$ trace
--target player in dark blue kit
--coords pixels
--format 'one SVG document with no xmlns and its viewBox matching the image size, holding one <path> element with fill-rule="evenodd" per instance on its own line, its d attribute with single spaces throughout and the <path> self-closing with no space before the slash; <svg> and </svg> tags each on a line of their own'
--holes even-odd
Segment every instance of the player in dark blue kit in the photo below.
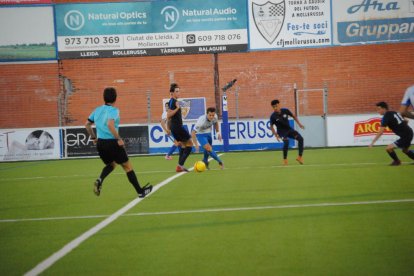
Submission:
<svg viewBox="0 0 414 276">
<path fill-rule="evenodd" d="M 179 157 L 178 164 L 176 168 L 176 172 L 189 172 L 184 166 L 186 160 L 190 154 L 192 150 L 193 145 L 192 141 L 191 136 L 187 130 L 183 126 L 181 108 L 179 104 L 178 100 L 180 93 L 180 87 L 175 83 L 171 83 L 170 88 L 171 98 L 169 102 L 169 109 L 166 116 L 170 119 L 170 125 L 171 131 L 174 137 L 179 143 L 181 147 L 179 153 Z"/>
<path fill-rule="evenodd" d="M 301 129 L 304 129 L 304 126 L 300 123 L 298 119 L 290 110 L 285 108 L 281 108 L 279 100 L 274 100 L 270 103 L 274 111 L 270 117 L 270 128 L 273 133 L 278 141 L 283 140 L 283 164 L 288 166 L 287 154 L 288 156 L 289 137 L 298 141 L 298 156 L 296 159 L 300 164 L 304 163 L 303 159 L 304 141 L 303 137 L 295 130 L 290 126 L 288 120 L 291 116 Z M 274 128 L 273 125 L 275 125 L 277 129 L 277 132 Z"/>
<path fill-rule="evenodd" d="M 394 150 L 395 146 L 401 148 L 404 153 L 409 157 L 414 160 L 414 152 L 409 150 L 411 143 L 413 139 L 413 130 L 408 126 L 407 122 L 402 118 L 400 114 L 394 111 L 388 111 L 388 104 L 384 102 L 380 102 L 376 104 L 378 114 L 383 115 L 383 116 L 379 130 L 375 137 L 372 141 L 369 147 L 372 147 L 375 143 L 381 136 L 383 134 L 386 127 L 390 128 L 400 139 L 391 144 L 386 147 L 387 152 L 394 161 L 389 165 L 396 166 L 401 165 L 401 162 L 397 156 Z"/>
</svg>

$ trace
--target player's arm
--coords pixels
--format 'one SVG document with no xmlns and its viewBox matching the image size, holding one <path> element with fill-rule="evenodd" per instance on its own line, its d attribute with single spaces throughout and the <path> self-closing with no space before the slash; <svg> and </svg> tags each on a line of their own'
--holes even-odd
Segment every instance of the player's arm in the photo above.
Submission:
<svg viewBox="0 0 414 276">
<path fill-rule="evenodd" d="M 272 123 L 270 126 L 270 128 L 271 130 L 275 137 L 276 137 L 277 141 L 280 141 L 280 136 L 278 135 L 276 130 L 274 128 Z"/>
<path fill-rule="evenodd" d="M 378 133 L 376 135 L 370 144 L 369 147 L 372 147 L 379 138 L 381 137 L 385 130 L 385 127 L 383 126 L 382 125 L 379 129 Z"/>
<path fill-rule="evenodd" d="M 119 147 L 120 146 L 124 146 L 124 142 L 122 138 L 120 136 L 118 132 L 115 127 L 115 120 L 111 119 L 110 118 L 107 122 L 107 125 L 109 130 L 115 138 L 116 139 L 117 139 Z"/>
<path fill-rule="evenodd" d="M 414 113 L 413 113 L 408 110 L 409 108 L 409 106 L 405 105 L 401 105 L 399 111 L 399 112 L 403 117 L 407 118 L 414 119 Z"/>
<path fill-rule="evenodd" d="M 85 129 L 86 127 L 87 132 L 90 136 L 92 139 L 94 144 L 96 144 L 97 140 L 97 137 L 92 127 L 93 123 L 92 121 L 88 119 L 85 124 Z"/>
<path fill-rule="evenodd" d="M 296 116 L 293 114 L 291 114 L 291 116 L 301 129 L 304 129 L 305 128 L 304 125 L 302 125 L 297 117 L 298 116 Z"/>
<path fill-rule="evenodd" d="M 167 135 L 170 135 L 171 133 L 170 129 L 168 127 L 167 120 L 169 119 L 161 119 L 161 121 L 160 122 L 162 127 L 164 131 Z"/>
<path fill-rule="evenodd" d="M 175 109 L 172 109 L 170 106 L 170 108 L 167 112 L 167 117 L 168 119 L 172 117 L 177 113 L 180 108 L 180 106 L 177 100 L 175 103 L 176 106 Z"/>
<path fill-rule="evenodd" d="M 221 141 L 222 141 L 222 137 L 220 132 L 219 131 L 219 125 L 217 121 L 214 125 L 216 135 L 218 140 Z"/>
<path fill-rule="evenodd" d="M 199 146 L 196 135 L 196 131 L 193 129 L 191 133 L 193 143 L 196 149 L 196 152 L 199 152 Z"/>
</svg>

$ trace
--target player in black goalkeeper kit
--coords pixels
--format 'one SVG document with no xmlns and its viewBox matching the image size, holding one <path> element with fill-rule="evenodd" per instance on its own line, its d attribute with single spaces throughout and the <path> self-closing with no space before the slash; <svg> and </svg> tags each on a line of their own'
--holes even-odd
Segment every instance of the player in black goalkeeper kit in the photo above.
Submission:
<svg viewBox="0 0 414 276">
<path fill-rule="evenodd" d="M 381 136 L 384 132 L 386 127 L 390 128 L 400 139 L 391 144 L 386 147 L 387 152 L 394 161 L 389 165 L 396 166 L 401 165 L 401 162 L 395 153 L 394 148 L 399 147 L 409 157 L 414 160 L 414 152 L 409 150 L 411 143 L 413 139 L 413 131 L 407 123 L 401 116 L 400 114 L 394 111 L 388 111 L 388 104 L 384 102 L 380 102 L 376 104 L 378 113 L 383 116 L 379 130 L 375 137 L 372 141 L 369 147 L 372 147 L 375 143 Z"/>
<path fill-rule="evenodd" d="M 303 160 L 304 140 L 302 136 L 295 130 L 290 126 L 290 125 L 288 120 L 291 116 L 300 128 L 304 129 L 304 126 L 300 123 L 298 119 L 290 110 L 285 108 L 281 108 L 279 100 L 274 100 L 270 103 L 274 111 L 270 117 L 270 128 L 273 133 L 278 141 L 283 140 L 283 164 L 288 166 L 287 154 L 288 156 L 289 138 L 294 139 L 298 141 L 298 157 L 295 159 L 301 164 L 303 164 Z M 274 128 L 273 125 L 275 125 L 277 129 L 277 132 Z"/>
<path fill-rule="evenodd" d="M 169 102 L 169 109 L 166 116 L 170 119 L 170 123 L 171 131 L 174 137 L 179 143 L 181 147 L 179 153 L 179 157 L 178 164 L 176 168 L 176 172 L 189 172 L 184 166 L 186 160 L 190 154 L 192 150 L 193 145 L 192 141 L 191 136 L 187 130 L 183 126 L 181 108 L 179 104 L 178 100 L 180 93 L 180 89 L 178 85 L 173 82 L 170 86 L 170 90 L 171 98 Z"/>
</svg>

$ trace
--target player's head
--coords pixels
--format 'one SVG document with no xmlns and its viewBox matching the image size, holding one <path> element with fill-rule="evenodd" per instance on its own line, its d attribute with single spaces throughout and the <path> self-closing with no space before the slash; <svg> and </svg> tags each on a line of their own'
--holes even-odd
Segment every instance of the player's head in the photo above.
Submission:
<svg viewBox="0 0 414 276">
<path fill-rule="evenodd" d="M 216 109 L 213 107 L 208 107 L 206 113 L 207 111 L 207 115 L 206 115 L 208 120 L 211 121 L 214 119 L 216 113 Z"/>
<path fill-rule="evenodd" d="M 173 82 L 170 86 L 170 93 L 178 92 L 180 88 L 179 88 L 178 84 L 174 83 Z"/>
<path fill-rule="evenodd" d="M 275 111 L 279 111 L 280 109 L 279 104 L 280 104 L 279 100 L 276 99 L 271 101 L 271 105 L 274 110 Z"/>
<path fill-rule="evenodd" d="M 173 98 L 177 99 L 180 91 L 180 87 L 177 85 L 179 84 L 173 83 L 170 86 L 170 93 Z"/>
<path fill-rule="evenodd" d="M 377 109 L 377 111 L 380 115 L 384 115 L 387 110 L 388 112 L 388 108 L 389 108 L 387 103 L 383 101 L 382 102 L 378 102 L 376 105 Z"/>
<path fill-rule="evenodd" d="M 169 110 L 169 102 L 166 102 L 164 105 L 166 111 Z"/>
<path fill-rule="evenodd" d="M 111 104 L 115 102 L 117 97 L 117 93 L 115 88 L 111 87 L 108 87 L 104 89 L 103 97 L 105 104 L 111 103 L 109 104 Z"/>
</svg>

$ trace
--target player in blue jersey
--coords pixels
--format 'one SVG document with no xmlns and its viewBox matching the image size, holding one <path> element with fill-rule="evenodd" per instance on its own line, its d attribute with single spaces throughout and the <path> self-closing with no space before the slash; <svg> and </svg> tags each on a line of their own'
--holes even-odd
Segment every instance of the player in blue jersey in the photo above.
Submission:
<svg viewBox="0 0 414 276">
<path fill-rule="evenodd" d="M 198 142 L 199 142 L 204 152 L 203 162 L 205 163 L 207 168 L 209 168 L 208 156 L 210 155 L 213 159 L 217 161 L 221 169 L 225 168 L 224 167 L 222 160 L 218 157 L 217 153 L 213 150 L 212 145 L 212 135 L 211 133 L 213 124 L 216 132 L 217 139 L 221 140 L 221 134 L 219 133 L 218 118 L 216 114 L 216 109 L 213 107 L 209 107 L 206 112 L 207 114 L 199 117 L 192 132 L 193 142 L 196 148 L 196 151 L 199 152 L 199 146 Z"/>
<path fill-rule="evenodd" d="M 409 111 L 410 105 L 413 109 L 414 107 L 414 85 L 408 87 L 404 95 L 401 103 L 400 112 L 403 117 L 408 117 L 406 118 L 414 119 L 414 113 L 413 113 Z"/>
<path fill-rule="evenodd" d="M 143 198 L 152 191 L 152 186 L 148 184 L 143 187 L 140 186 L 130 161 L 126 152 L 124 142 L 119 133 L 119 124 L 120 122 L 119 109 L 114 106 L 117 96 L 115 88 L 109 87 L 104 89 L 103 97 L 105 104 L 96 108 L 90 115 L 85 125 L 86 130 L 92 139 L 94 144 L 96 144 L 99 155 L 105 166 L 102 171 L 99 178 L 94 183 L 94 193 L 98 196 L 100 195 L 104 179 L 113 171 L 117 164 L 120 164 L 126 173 L 129 181 L 133 186 L 140 197 Z M 96 126 L 97 136 L 92 128 L 93 123 Z"/>
<path fill-rule="evenodd" d="M 176 172 L 189 172 L 184 166 L 186 160 L 191 153 L 193 145 L 192 141 L 191 136 L 188 131 L 184 128 L 182 118 L 181 107 L 178 100 L 180 93 L 180 87 L 175 83 L 170 84 L 170 90 L 171 98 L 169 102 L 169 109 L 167 113 L 167 117 L 170 121 L 170 126 L 171 132 L 174 137 L 179 143 L 181 147 L 179 153 L 179 157 L 178 164 L 176 168 Z"/>
<path fill-rule="evenodd" d="M 386 127 L 390 128 L 396 135 L 400 137 L 398 140 L 391 144 L 386 147 L 387 152 L 394 161 L 389 165 L 396 166 L 401 165 L 401 162 L 395 153 L 394 148 L 399 147 L 409 157 L 414 160 L 414 152 L 409 150 L 411 143 L 413 139 L 413 131 L 408 125 L 406 121 L 397 112 L 388 110 L 388 104 L 384 102 L 380 102 L 376 104 L 378 113 L 383 116 L 379 130 L 369 146 L 372 147 L 375 143 L 381 136 L 384 132 Z"/>
<path fill-rule="evenodd" d="M 283 164 L 288 166 L 288 162 L 287 158 L 289 145 L 289 138 L 294 139 L 298 141 L 298 157 L 295 159 L 301 164 L 305 163 L 302 156 L 304 149 L 304 140 L 302 136 L 295 130 L 290 126 L 288 118 L 291 116 L 301 129 L 304 129 L 304 126 L 300 123 L 298 119 L 290 110 L 285 108 L 281 108 L 279 100 L 274 100 L 270 102 L 274 111 L 270 117 L 270 128 L 273 133 L 278 141 L 282 140 L 284 144 L 283 147 Z M 273 125 L 276 125 L 277 130 L 274 129 Z"/>
</svg>

